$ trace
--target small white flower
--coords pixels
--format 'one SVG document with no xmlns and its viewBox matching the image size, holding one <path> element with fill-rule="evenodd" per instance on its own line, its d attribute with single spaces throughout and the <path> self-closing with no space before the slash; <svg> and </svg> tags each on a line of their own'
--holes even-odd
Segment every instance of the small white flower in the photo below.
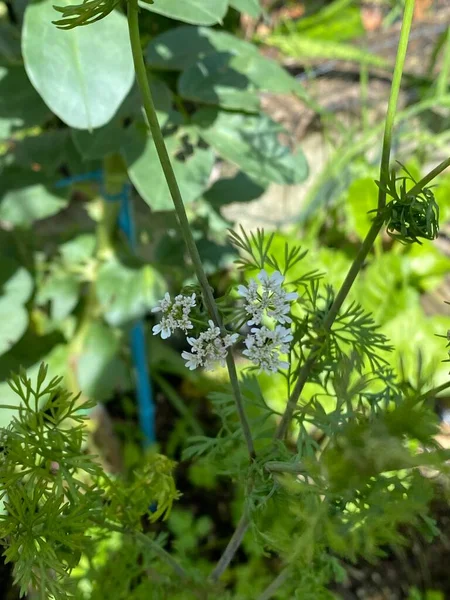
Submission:
<svg viewBox="0 0 450 600">
<path fill-rule="evenodd" d="M 241 285 L 238 288 L 238 292 L 245 300 L 244 307 L 247 314 L 251 317 L 247 322 L 248 325 L 260 325 L 265 313 L 272 318 L 278 323 L 283 324 L 293 322 L 289 316 L 291 302 L 298 298 L 298 294 L 295 292 L 288 293 L 282 286 L 284 281 L 284 277 L 279 271 L 275 271 L 270 277 L 263 268 L 257 276 L 259 283 L 254 279 L 250 280 L 248 287 Z"/>
<path fill-rule="evenodd" d="M 225 366 L 225 362 L 229 347 L 231 347 L 238 339 L 238 334 L 231 334 L 221 337 L 220 328 L 214 325 L 213 320 L 208 321 L 209 328 L 200 334 L 198 338 L 188 337 L 187 340 L 191 347 L 191 352 L 184 351 L 181 356 L 186 362 L 186 367 L 192 370 L 202 366 L 207 370 L 213 370 L 218 362 L 221 366 Z"/>
<path fill-rule="evenodd" d="M 189 329 L 194 328 L 189 318 L 191 310 L 195 305 L 196 296 L 194 292 L 191 296 L 177 295 L 172 302 L 169 294 L 167 292 L 163 299 L 159 301 L 159 305 L 153 308 L 151 312 L 162 312 L 162 316 L 160 322 L 154 326 L 152 330 L 154 335 L 161 334 L 162 340 L 170 337 L 174 330 L 180 328 L 185 332 Z"/>
<path fill-rule="evenodd" d="M 289 354 L 289 345 L 293 338 L 290 330 L 278 324 L 273 331 L 264 326 L 260 328 L 251 328 L 251 334 L 247 335 L 245 341 L 246 349 L 242 352 L 246 356 L 259 368 L 259 372 L 273 373 L 282 368 L 289 368 L 289 363 L 280 359 L 281 355 Z"/>
</svg>

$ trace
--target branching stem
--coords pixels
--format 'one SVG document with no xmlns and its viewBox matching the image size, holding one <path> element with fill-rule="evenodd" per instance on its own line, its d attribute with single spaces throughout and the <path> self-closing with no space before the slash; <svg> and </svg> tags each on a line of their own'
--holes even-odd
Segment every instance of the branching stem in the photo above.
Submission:
<svg viewBox="0 0 450 600">
<path fill-rule="evenodd" d="M 386 119 L 385 124 L 380 172 L 380 179 L 382 183 L 387 182 L 389 177 L 389 166 L 392 134 L 406 53 L 413 16 L 414 0 L 406 0 L 402 26 L 399 42 Z M 345 300 L 375 241 L 383 225 L 384 221 L 382 212 L 386 203 L 386 194 L 380 186 L 378 200 L 378 213 L 332 305 L 323 324 L 324 333 L 329 332 L 342 305 Z M 297 381 L 289 399 L 286 408 L 275 435 L 275 439 L 283 439 L 286 434 L 299 398 L 314 366 L 322 351 L 322 343 L 313 348 L 308 358 L 299 371 Z"/>
<path fill-rule="evenodd" d="M 137 80 L 150 130 L 172 199 L 179 224 L 198 280 L 201 287 L 205 304 L 211 319 L 217 326 L 224 330 L 214 297 L 201 261 L 199 253 L 194 239 L 174 171 L 167 150 L 157 116 L 148 80 L 141 46 L 138 17 L 138 0 L 128 0 L 128 23 L 131 46 Z M 235 364 L 231 353 L 228 353 L 226 362 L 240 422 L 251 461 L 255 455 L 254 447 L 250 429 L 243 405 Z"/>
</svg>

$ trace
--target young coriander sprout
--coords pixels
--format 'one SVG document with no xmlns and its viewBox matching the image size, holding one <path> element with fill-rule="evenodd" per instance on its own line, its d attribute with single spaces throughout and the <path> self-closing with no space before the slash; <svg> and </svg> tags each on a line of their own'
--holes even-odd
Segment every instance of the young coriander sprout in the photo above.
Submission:
<svg viewBox="0 0 450 600">
<path fill-rule="evenodd" d="M 223 338 L 219 327 L 215 326 L 213 320 L 208 321 L 209 328 L 200 334 L 198 338 L 188 337 L 187 340 L 191 346 L 192 352 L 182 351 L 182 358 L 186 360 L 186 365 L 191 371 L 201 366 L 208 370 L 213 370 L 218 362 L 221 366 L 225 366 L 225 360 L 229 349 L 238 339 L 238 334 L 227 334 Z"/>
<path fill-rule="evenodd" d="M 193 327 L 189 318 L 191 310 L 196 304 L 196 295 L 194 292 L 190 297 L 180 294 L 175 297 L 173 302 L 171 299 L 169 293 L 166 293 L 163 299 L 159 301 L 159 305 L 152 309 L 152 312 L 162 312 L 162 316 L 160 322 L 152 328 L 154 336 L 160 334 L 162 339 L 166 339 L 172 335 L 173 331 L 179 328 L 185 332 Z"/>
<path fill-rule="evenodd" d="M 257 276 L 259 283 L 254 279 L 250 280 L 248 287 L 241 285 L 238 288 L 238 292 L 245 300 L 244 309 L 251 318 L 247 322 L 248 325 L 260 325 L 265 314 L 269 317 L 273 318 L 279 324 L 291 323 L 292 321 L 289 315 L 291 302 L 299 298 L 296 292 L 287 292 L 282 286 L 285 278 L 279 271 L 275 271 L 270 277 L 263 268 Z"/>
<path fill-rule="evenodd" d="M 246 349 L 243 351 L 243 355 L 250 359 L 259 368 L 259 372 L 275 373 L 280 369 L 288 369 L 289 363 L 280 359 L 280 355 L 285 355 L 289 353 L 289 345 L 293 338 L 290 329 L 286 328 L 281 325 L 277 325 L 273 331 L 264 326 L 260 328 L 252 328 L 245 340 Z"/>
</svg>

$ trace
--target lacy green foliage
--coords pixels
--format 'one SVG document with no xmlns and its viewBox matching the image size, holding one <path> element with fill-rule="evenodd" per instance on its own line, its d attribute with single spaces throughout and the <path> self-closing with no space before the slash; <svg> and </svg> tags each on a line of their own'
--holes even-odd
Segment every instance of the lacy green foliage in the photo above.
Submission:
<svg viewBox="0 0 450 600">
<path fill-rule="evenodd" d="M 62 19 L 53 22 L 61 29 L 71 29 L 78 26 L 84 25 L 88 25 L 102 19 L 112 12 L 119 4 L 120 0 L 84 0 L 81 4 L 64 6 L 54 6 L 54 9 L 62 14 Z"/>
<path fill-rule="evenodd" d="M 133 472 L 131 481 L 123 482 L 114 481 L 108 490 L 108 495 L 111 499 L 107 512 L 111 518 L 116 520 L 128 527 L 139 528 L 142 516 L 147 514 L 150 521 L 154 522 L 161 518 L 166 519 L 170 513 L 174 501 L 181 497 L 174 484 L 173 471 L 176 463 L 164 456 L 150 454 L 143 464 Z"/>
<path fill-rule="evenodd" d="M 82 555 L 89 554 L 93 544 L 92 534 L 99 528 L 125 528 L 128 533 L 141 531 L 141 517 L 149 514 L 152 521 L 169 514 L 172 504 L 179 496 L 174 483 L 172 473 L 175 463 L 160 455 L 149 455 L 131 482 L 110 479 L 93 456 L 86 453 L 85 448 L 87 411 L 94 406 L 92 402 L 81 402 L 62 387 L 60 377 L 46 383 L 47 367 L 42 365 L 34 386 L 25 373 L 12 376 L 10 386 L 22 401 L 8 427 L 1 430 L 0 497 L 4 505 L 4 512 L 0 517 L 0 538 L 6 549 L 4 553 L 7 562 L 14 562 L 14 577 L 23 596 L 30 586 L 40 592 L 41 597 L 64 598 L 74 589 L 74 581 L 69 578 L 72 569 L 77 566 Z M 154 503 L 154 510 L 149 506 Z"/>
<path fill-rule="evenodd" d="M 101 469 L 91 456 L 84 455 L 82 448 L 85 432 L 83 410 L 91 409 L 92 403 L 81 404 L 61 387 L 61 379 L 54 379 L 45 384 L 47 369 L 43 366 L 39 372 L 35 388 L 24 373 L 13 376 L 10 385 L 23 402 L 7 428 L 2 431 L 2 459 L 0 467 L 0 497 L 4 500 L 5 513 L 0 516 L 1 538 L 6 546 L 5 559 L 14 563 L 15 580 L 24 595 L 29 586 L 46 591 L 54 597 L 65 593 L 68 573 L 78 563 L 81 553 L 90 543 L 86 525 L 100 518 L 102 509 L 102 493 L 94 484 L 101 474 Z"/>
<path fill-rule="evenodd" d="M 419 238 L 432 240 L 437 237 L 439 230 L 439 208 L 431 188 L 425 187 L 414 193 L 407 189 L 407 182 L 417 183 L 404 166 L 407 176 L 396 177 L 395 169 L 392 169 L 388 180 L 384 182 L 376 181 L 377 185 L 392 199 L 387 205 L 384 211 L 384 216 L 388 234 L 393 238 L 407 244 L 416 242 L 421 243 Z"/>
</svg>

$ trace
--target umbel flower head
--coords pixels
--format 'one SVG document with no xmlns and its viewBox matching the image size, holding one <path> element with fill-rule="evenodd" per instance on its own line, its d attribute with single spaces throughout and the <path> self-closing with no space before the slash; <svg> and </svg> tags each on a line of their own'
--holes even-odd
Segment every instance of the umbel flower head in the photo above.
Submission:
<svg viewBox="0 0 450 600">
<path fill-rule="evenodd" d="M 194 328 L 189 318 L 191 310 L 196 304 L 196 294 L 194 293 L 190 296 L 186 296 L 181 294 L 177 295 L 172 302 L 169 293 L 166 293 L 163 299 L 159 301 L 159 305 L 152 309 L 152 312 L 161 312 L 162 316 L 160 322 L 152 328 L 154 336 L 160 334 L 162 339 L 167 339 L 177 329 L 182 329 L 186 334 L 187 330 Z"/>
<path fill-rule="evenodd" d="M 280 359 L 281 355 L 288 355 L 290 342 L 293 340 L 293 336 L 288 328 L 277 325 L 273 331 L 264 326 L 260 328 L 252 328 L 250 334 L 246 337 L 245 342 L 246 348 L 242 353 L 248 358 L 259 368 L 259 372 L 276 373 L 281 367 L 285 369 L 289 367 L 289 363 Z"/>
<path fill-rule="evenodd" d="M 254 279 L 250 280 L 248 287 L 241 285 L 238 288 L 238 292 L 245 300 L 244 308 L 247 314 L 251 317 L 247 322 L 248 325 L 260 325 L 265 314 L 272 318 L 278 323 L 283 324 L 293 322 L 289 316 L 291 302 L 298 298 L 298 294 L 295 292 L 288 293 L 282 286 L 284 281 L 284 277 L 279 271 L 275 271 L 270 277 L 263 268 L 257 276 L 257 281 Z"/>
<path fill-rule="evenodd" d="M 219 327 L 215 326 L 213 320 L 208 321 L 209 328 L 200 334 L 198 338 L 188 337 L 187 340 L 191 346 L 191 352 L 183 351 L 182 358 L 186 360 L 186 365 L 191 371 L 201 366 L 208 370 L 212 370 L 218 362 L 221 366 L 225 366 L 225 361 L 229 348 L 238 340 L 238 334 L 227 334 L 223 338 Z"/>
</svg>

